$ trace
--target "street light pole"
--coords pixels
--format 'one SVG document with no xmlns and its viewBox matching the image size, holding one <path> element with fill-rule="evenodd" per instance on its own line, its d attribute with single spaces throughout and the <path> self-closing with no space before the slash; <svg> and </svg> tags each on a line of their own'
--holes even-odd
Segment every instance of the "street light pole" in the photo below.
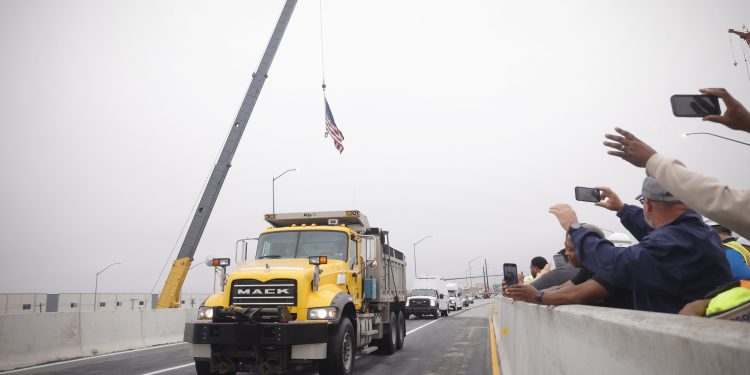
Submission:
<svg viewBox="0 0 750 375">
<path fill-rule="evenodd" d="M 469 274 L 469 289 L 471 286 L 472 275 L 471 272 L 471 263 L 476 260 L 482 257 L 478 256 L 468 262 L 469 266 L 469 270 L 468 268 Z"/>
<path fill-rule="evenodd" d="M 417 274 L 416 257 L 416 245 L 427 239 L 432 237 L 433 236 L 429 235 L 427 236 L 426 236 L 421 239 L 413 244 L 413 251 L 414 265 L 414 269 L 415 279 L 417 278 Z"/>
<path fill-rule="evenodd" d="M 115 265 L 122 264 L 118 262 L 114 263 L 110 264 L 100 271 L 96 273 L 95 289 L 94 298 L 94 311 L 96 311 L 97 303 L 98 282 L 98 279 L 99 275 L 109 268 Z"/>
<path fill-rule="evenodd" d="M 275 181 L 280 178 L 287 173 L 293 171 L 298 171 L 297 167 L 292 169 L 289 169 L 277 176 L 272 178 L 272 213 L 275 213 Z"/>
<path fill-rule="evenodd" d="M 692 135 L 708 135 L 720 138 L 734 142 L 748 146 L 750 146 L 750 143 L 743 142 L 738 140 L 719 135 L 711 133 L 705 132 L 694 132 L 690 133 L 683 133 L 683 136 L 686 137 Z"/>
</svg>

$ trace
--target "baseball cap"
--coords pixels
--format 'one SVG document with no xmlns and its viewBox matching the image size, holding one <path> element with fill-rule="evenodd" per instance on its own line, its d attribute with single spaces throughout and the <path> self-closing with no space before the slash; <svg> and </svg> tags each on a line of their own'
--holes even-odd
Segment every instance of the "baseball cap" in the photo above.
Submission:
<svg viewBox="0 0 750 375">
<path fill-rule="evenodd" d="M 670 193 L 653 178 L 649 176 L 645 178 L 642 187 L 642 193 L 636 197 L 636 200 L 640 200 L 642 198 L 647 198 L 652 201 L 661 202 L 679 202 L 681 201 Z"/>
</svg>

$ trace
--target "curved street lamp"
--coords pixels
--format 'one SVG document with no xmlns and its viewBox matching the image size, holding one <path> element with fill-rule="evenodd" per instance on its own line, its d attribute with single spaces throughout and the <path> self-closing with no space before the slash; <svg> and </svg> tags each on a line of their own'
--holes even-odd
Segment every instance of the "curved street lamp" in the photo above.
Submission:
<svg viewBox="0 0 750 375">
<path fill-rule="evenodd" d="M 299 169 L 297 168 L 292 168 L 294 169 L 289 169 L 277 176 L 272 178 L 272 213 L 275 213 L 275 181 L 280 178 L 287 173 L 293 171 L 299 171 Z"/>
<path fill-rule="evenodd" d="M 97 303 L 98 282 L 98 279 L 99 275 L 112 266 L 122 264 L 118 262 L 116 262 L 107 266 L 103 269 L 96 273 L 95 289 L 94 298 L 94 311 L 96 311 Z"/>
<path fill-rule="evenodd" d="M 432 237 L 433 236 L 429 235 L 427 236 L 426 236 L 421 239 L 413 244 L 413 251 L 414 263 L 414 267 L 415 279 L 417 278 L 417 274 L 416 257 L 416 245 L 427 239 Z"/>
<path fill-rule="evenodd" d="M 738 140 L 719 135 L 713 133 L 703 132 L 693 132 L 691 133 L 683 133 L 682 136 L 685 137 L 692 135 L 708 135 L 724 139 L 730 141 L 734 142 L 748 146 L 750 146 L 750 143 L 743 142 Z"/>
</svg>

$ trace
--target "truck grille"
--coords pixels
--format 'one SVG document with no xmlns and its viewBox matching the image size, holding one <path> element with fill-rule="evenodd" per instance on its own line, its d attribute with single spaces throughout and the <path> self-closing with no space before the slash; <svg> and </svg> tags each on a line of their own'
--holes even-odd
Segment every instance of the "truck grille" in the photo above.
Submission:
<svg viewBox="0 0 750 375">
<path fill-rule="evenodd" d="M 410 299 L 409 301 L 411 306 L 428 306 L 429 304 L 429 300 L 427 299 Z"/>
<path fill-rule="evenodd" d="M 250 279 L 244 280 L 235 280 L 232 285 L 230 297 L 230 305 L 246 307 L 290 306 L 295 306 L 297 303 L 296 296 L 297 287 L 296 280 L 282 279 L 274 279 L 266 282 Z"/>
</svg>

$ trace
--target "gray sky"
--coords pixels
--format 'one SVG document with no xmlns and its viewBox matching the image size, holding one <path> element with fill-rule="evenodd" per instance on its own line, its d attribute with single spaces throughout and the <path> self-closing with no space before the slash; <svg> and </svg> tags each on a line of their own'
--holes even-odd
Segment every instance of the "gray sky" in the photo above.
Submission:
<svg viewBox="0 0 750 375">
<path fill-rule="evenodd" d="M 447 276 L 463 276 L 470 258 L 485 256 L 493 271 L 512 261 L 525 271 L 533 255 L 548 257 L 562 247 L 563 231 L 546 209 L 555 202 L 573 202 L 573 187 L 608 184 L 630 204 L 638 193 L 644 172 L 604 153 L 603 134 L 618 125 L 630 130 L 663 153 L 681 159 L 691 168 L 717 177 L 733 187 L 750 187 L 747 165 L 750 148 L 706 136 L 680 137 L 682 132 L 707 131 L 748 141 L 750 136 L 698 120 L 673 118 L 668 99 L 673 94 L 695 93 L 701 87 L 724 87 L 750 106 L 750 84 L 737 37 L 733 43 L 740 65 L 733 67 L 727 30 L 750 22 L 750 2 L 743 0 L 703 1 L 370 1 L 324 0 L 325 61 L 328 99 L 340 129 L 346 136 L 344 153 L 340 156 L 324 133 L 318 1 L 301 0 L 295 11 L 195 257 L 198 262 L 210 255 L 233 256 L 236 239 L 256 235 L 267 226 L 261 216 L 271 210 L 271 177 L 289 168 L 301 168 L 276 182 L 277 211 L 360 209 L 376 225 L 390 230 L 392 244 L 409 256 L 409 276 L 413 274 L 412 243 L 426 235 L 434 235 L 417 247 L 418 272 Z M 283 5 L 283 1 L 4 1 L 0 2 L 0 196 L 4 197 L 0 226 L 0 292 L 93 292 L 95 272 L 112 262 L 123 262 L 100 276 L 101 292 L 148 292 L 152 288 L 211 169 Z M 580 219 L 617 231 L 623 230 L 614 214 L 586 203 L 574 203 Z M 210 292 L 213 278 L 210 268 L 200 265 L 189 274 L 183 292 Z"/>
</svg>

